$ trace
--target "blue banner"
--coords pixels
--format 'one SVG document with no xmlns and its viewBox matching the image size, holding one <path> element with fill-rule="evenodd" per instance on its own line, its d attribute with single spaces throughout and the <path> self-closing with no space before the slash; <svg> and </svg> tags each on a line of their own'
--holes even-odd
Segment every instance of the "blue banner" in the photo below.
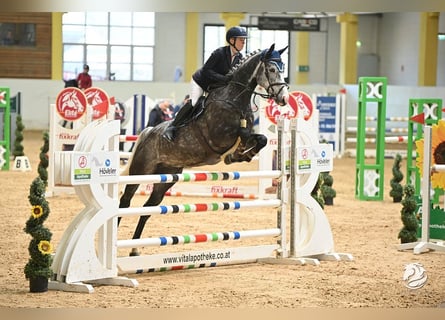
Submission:
<svg viewBox="0 0 445 320">
<path fill-rule="evenodd" d="M 328 142 L 333 144 L 335 151 L 336 147 L 336 130 L 339 130 L 341 128 L 336 128 L 337 106 L 337 96 L 317 96 L 316 101 L 316 107 L 319 112 L 319 132 L 320 140 L 324 140 Z"/>
</svg>

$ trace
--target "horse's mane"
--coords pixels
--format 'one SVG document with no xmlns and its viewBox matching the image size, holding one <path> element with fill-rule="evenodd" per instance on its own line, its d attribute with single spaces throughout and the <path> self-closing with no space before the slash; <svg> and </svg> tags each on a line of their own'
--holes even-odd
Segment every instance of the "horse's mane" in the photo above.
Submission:
<svg viewBox="0 0 445 320">
<path fill-rule="evenodd" d="M 256 50 L 248 54 L 241 59 L 238 64 L 234 65 L 231 69 L 229 73 L 233 73 L 239 70 L 241 66 L 242 66 L 251 60 L 260 53 L 263 52 L 259 49 Z"/>
</svg>

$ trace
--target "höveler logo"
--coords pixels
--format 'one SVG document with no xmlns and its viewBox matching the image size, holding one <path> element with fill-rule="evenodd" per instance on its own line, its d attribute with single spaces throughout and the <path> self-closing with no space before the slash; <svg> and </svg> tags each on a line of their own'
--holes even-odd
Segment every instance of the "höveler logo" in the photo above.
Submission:
<svg viewBox="0 0 445 320">
<path fill-rule="evenodd" d="M 403 280 L 406 287 L 410 289 L 419 289 L 423 287 L 426 283 L 427 281 L 427 276 L 426 271 L 420 263 L 412 263 L 405 265 L 405 270 L 403 276 Z"/>
<path fill-rule="evenodd" d="M 87 98 L 88 104 L 92 107 L 93 111 L 93 121 L 101 118 L 107 114 L 110 104 L 110 100 L 106 92 L 99 88 L 94 87 L 90 87 L 85 90 L 85 94 Z"/>
<path fill-rule="evenodd" d="M 299 91 L 295 91 L 289 93 L 289 100 L 288 104 L 284 106 L 280 106 L 275 103 L 273 99 L 269 99 L 269 103 L 265 110 L 266 116 L 272 123 L 277 124 L 277 120 L 279 116 L 283 116 L 290 119 L 295 118 L 298 114 L 298 112 L 302 112 L 305 120 L 307 120 L 311 117 L 313 110 L 313 105 L 312 100 L 309 95 L 303 92 Z"/>
<path fill-rule="evenodd" d="M 63 89 L 58 95 L 56 99 L 56 107 L 57 111 L 62 118 L 69 121 L 73 121 L 78 119 L 82 117 L 86 111 L 87 101 L 86 97 L 82 90 L 74 87 L 69 87 Z"/>
</svg>

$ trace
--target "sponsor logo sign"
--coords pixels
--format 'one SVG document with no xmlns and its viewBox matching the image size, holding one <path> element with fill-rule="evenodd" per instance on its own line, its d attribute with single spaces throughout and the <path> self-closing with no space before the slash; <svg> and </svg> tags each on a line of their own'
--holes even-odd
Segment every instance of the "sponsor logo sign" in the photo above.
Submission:
<svg viewBox="0 0 445 320">
<path fill-rule="evenodd" d="M 60 91 L 56 99 L 56 108 L 59 115 L 65 120 L 69 121 L 73 121 L 77 120 L 83 116 L 86 111 L 87 104 L 87 100 L 85 95 L 83 91 L 77 88 L 73 87 L 69 87 Z"/>
</svg>

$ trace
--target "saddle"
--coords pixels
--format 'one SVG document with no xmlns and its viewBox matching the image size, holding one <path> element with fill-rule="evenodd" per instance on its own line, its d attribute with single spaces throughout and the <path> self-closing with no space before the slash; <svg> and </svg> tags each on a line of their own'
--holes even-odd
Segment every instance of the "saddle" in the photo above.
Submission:
<svg viewBox="0 0 445 320">
<path fill-rule="evenodd" d="M 191 113 L 190 118 L 191 119 L 185 123 L 188 123 L 198 119 L 200 115 L 204 112 L 205 108 L 205 103 L 208 97 L 208 93 L 207 95 L 202 95 L 198 100 Z M 227 85 L 227 83 L 223 82 L 218 82 L 220 83 L 215 83 L 211 85 L 207 88 L 207 92 L 209 92 L 219 88 Z"/>
<path fill-rule="evenodd" d="M 197 120 L 202 113 L 204 112 L 205 108 L 205 102 L 207 98 L 207 96 L 201 96 L 198 100 L 192 111 L 191 116 L 191 120 Z"/>
<path fill-rule="evenodd" d="M 191 105 L 185 106 L 191 109 L 190 112 L 184 113 L 184 117 L 177 126 L 182 127 L 187 125 L 192 122 L 197 120 L 203 113 L 205 109 L 205 102 L 207 97 L 205 96 L 201 96 L 194 107 L 191 107 Z"/>
</svg>

